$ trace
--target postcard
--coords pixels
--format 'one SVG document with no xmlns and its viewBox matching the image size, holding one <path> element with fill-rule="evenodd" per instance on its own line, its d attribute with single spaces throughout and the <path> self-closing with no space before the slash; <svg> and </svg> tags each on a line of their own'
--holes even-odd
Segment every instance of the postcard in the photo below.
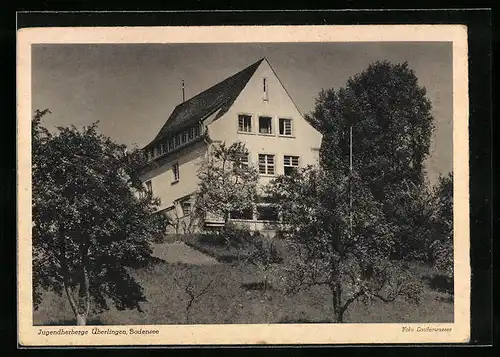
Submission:
<svg viewBox="0 0 500 357">
<path fill-rule="evenodd" d="M 469 184 L 467 28 L 459 25 L 324 25 L 318 26 L 81 27 L 20 29 L 17 36 L 18 340 L 21 347 L 40 346 L 310 345 L 467 342 L 470 337 Z"/>
</svg>

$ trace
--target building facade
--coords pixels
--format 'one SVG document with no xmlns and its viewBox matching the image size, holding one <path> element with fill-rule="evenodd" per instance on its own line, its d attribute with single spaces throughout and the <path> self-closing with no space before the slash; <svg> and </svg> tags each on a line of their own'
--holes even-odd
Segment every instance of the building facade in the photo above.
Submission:
<svg viewBox="0 0 500 357">
<path fill-rule="evenodd" d="M 259 185 L 264 185 L 278 175 L 288 174 L 292 168 L 318 164 L 321 135 L 304 118 L 266 59 L 262 59 L 248 67 L 190 99 L 178 105 L 157 135 L 144 149 L 148 153 L 149 162 L 142 172 L 141 178 L 151 192 L 162 201 L 160 210 L 169 215 L 179 225 L 175 228 L 180 232 L 190 229 L 189 217 L 193 203 L 193 195 L 197 188 L 197 170 L 200 162 L 209 151 L 210 145 L 215 142 L 224 142 L 228 144 L 238 141 L 244 143 L 249 152 L 248 162 L 259 170 Z M 271 229 L 277 218 L 275 212 L 263 203 L 247 214 L 231 218 L 245 224 L 256 230 Z M 216 226 L 221 224 L 221 220 L 215 217 L 206 217 L 205 226 Z"/>
</svg>

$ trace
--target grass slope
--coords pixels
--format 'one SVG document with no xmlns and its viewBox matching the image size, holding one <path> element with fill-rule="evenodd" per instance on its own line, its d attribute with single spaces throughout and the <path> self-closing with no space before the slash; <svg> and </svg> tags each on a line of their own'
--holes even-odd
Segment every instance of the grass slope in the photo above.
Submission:
<svg viewBox="0 0 500 357">
<path fill-rule="evenodd" d="M 151 268 L 137 270 L 132 273 L 143 286 L 149 302 L 142 305 L 144 313 L 133 311 L 118 311 L 114 307 L 98 316 L 91 316 L 89 324 L 175 324 L 186 323 L 185 309 L 188 297 L 184 289 L 188 281 L 193 284 L 195 293 L 212 281 L 212 284 L 205 294 L 191 306 L 189 323 L 198 324 L 243 323 L 281 323 L 330 322 L 329 317 L 332 313 L 330 293 L 324 288 L 313 288 L 295 295 L 285 296 L 279 291 L 271 289 L 266 292 L 247 289 L 261 280 L 260 272 L 251 265 L 239 264 L 195 265 L 160 262 Z M 413 322 L 453 322 L 453 304 L 448 293 L 443 292 L 438 278 L 429 266 L 414 266 L 415 271 L 420 275 L 425 287 L 420 306 L 411 305 L 401 299 L 389 304 L 376 302 L 366 306 L 361 303 L 352 305 L 345 317 L 347 323 L 394 322 L 400 323 Z M 33 316 L 35 325 L 73 324 L 74 320 L 69 304 L 65 299 L 46 292 L 43 303 Z"/>
</svg>

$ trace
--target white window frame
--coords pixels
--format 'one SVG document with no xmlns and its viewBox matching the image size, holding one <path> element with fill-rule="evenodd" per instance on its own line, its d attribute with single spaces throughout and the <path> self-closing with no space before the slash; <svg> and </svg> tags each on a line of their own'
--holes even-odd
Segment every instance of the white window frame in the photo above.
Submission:
<svg viewBox="0 0 500 357">
<path fill-rule="evenodd" d="M 258 156 L 258 171 L 260 175 L 267 175 L 272 176 L 276 175 L 276 155 L 272 154 L 264 153 L 259 153 Z M 264 165 L 264 171 L 266 172 L 261 172 L 261 165 Z M 261 162 L 261 157 L 265 158 L 264 159 L 264 163 Z M 269 174 L 271 166 L 272 168 L 272 173 L 270 173 Z M 272 159 L 272 163 L 269 163 L 270 159 L 271 157 Z"/>
<path fill-rule="evenodd" d="M 250 165 L 250 153 L 247 152 L 246 154 L 241 156 L 241 158 L 237 164 L 237 166 L 240 168 L 244 168 L 242 167 L 248 168 Z"/>
<path fill-rule="evenodd" d="M 248 134 L 253 133 L 253 117 L 251 114 L 243 113 L 239 113 L 238 116 L 238 133 L 243 133 Z M 243 130 L 241 130 L 240 125 L 240 119 L 244 119 L 248 117 L 250 126 L 249 127 L 250 130 L 247 131 L 245 126 L 245 122 L 243 121 Z"/>
<path fill-rule="evenodd" d="M 283 155 L 283 173 L 286 174 L 286 167 L 289 167 L 297 169 L 300 167 L 300 156 L 296 155 Z M 294 164 L 294 158 L 296 158 L 296 164 Z"/>
<path fill-rule="evenodd" d="M 291 118 L 281 117 L 279 118 L 278 119 L 278 135 L 281 136 L 288 137 L 292 137 L 294 134 L 293 121 Z M 281 122 L 283 121 L 289 121 L 290 125 L 290 132 L 288 135 L 286 132 L 286 127 L 284 123 L 283 125 L 283 133 L 281 133 Z"/>
</svg>

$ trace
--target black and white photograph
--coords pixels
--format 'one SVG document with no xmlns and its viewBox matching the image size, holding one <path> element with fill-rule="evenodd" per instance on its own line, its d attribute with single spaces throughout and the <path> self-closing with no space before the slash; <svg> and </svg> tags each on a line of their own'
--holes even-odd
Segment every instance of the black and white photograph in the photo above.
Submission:
<svg viewBox="0 0 500 357">
<path fill-rule="evenodd" d="M 389 26 L 353 27 L 352 40 L 332 25 L 330 41 L 324 27 L 314 25 L 304 32 L 281 26 L 274 36 L 272 26 L 265 31 L 242 27 L 246 40 L 236 41 L 229 28 L 197 29 L 198 37 L 172 39 L 176 31 L 160 41 L 152 28 L 132 42 L 130 32 L 113 41 L 113 30 L 75 32 L 73 42 L 62 31 L 38 38 L 36 30 L 25 32 L 24 57 L 18 60 L 18 70 L 25 69 L 18 88 L 24 95 L 20 101 L 18 125 L 24 154 L 18 157 L 18 166 L 26 171 L 21 218 L 26 236 L 19 237 L 19 316 L 27 343 L 58 345 L 126 344 L 295 343 L 302 337 L 308 343 L 463 341 L 468 338 L 469 300 L 467 149 L 467 98 L 466 77 L 466 37 L 462 29 L 452 26 L 405 33 Z"/>
</svg>

